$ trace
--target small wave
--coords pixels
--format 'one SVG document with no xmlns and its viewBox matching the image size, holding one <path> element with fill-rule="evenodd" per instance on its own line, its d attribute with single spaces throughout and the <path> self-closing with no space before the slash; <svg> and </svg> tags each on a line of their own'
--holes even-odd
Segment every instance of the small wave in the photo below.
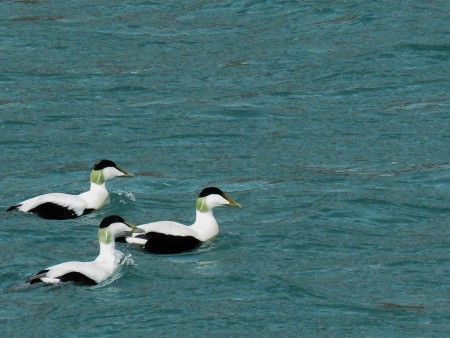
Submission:
<svg viewBox="0 0 450 338">
<path fill-rule="evenodd" d="M 116 190 L 112 192 L 119 196 L 124 196 L 128 198 L 130 200 L 134 201 L 136 200 L 134 194 L 132 192 L 119 190 Z"/>
<path fill-rule="evenodd" d="M 121 190 L 116 190 L 112 192 L 114 195 L 119 197 L 118 199 L 118 203 L 125 205 L 127 205 L 131 202 L 135 202 L 136 200 L 135 194 L 129 191 Z"/>
<path fill-rule="evenodd" d="M 123 255 L 116 270 L 109 278 L 102 282 L 90 288 L 95 289 L 104 287 L 113 283 L 126 273 L 127 267 L 135 265 L 134 260 L 130 257 L 133 255 L 129 254 L 127 255 Z"/>
<path fill-rule="evenodd" d="M 28 290 L 31 288 L 35 288 L 33 287 L 35 286 L 28 283 L 22 282 L 15 284 L 8 288 L 8 291 L 14 292 L 18 292 Z"/>
</svg>

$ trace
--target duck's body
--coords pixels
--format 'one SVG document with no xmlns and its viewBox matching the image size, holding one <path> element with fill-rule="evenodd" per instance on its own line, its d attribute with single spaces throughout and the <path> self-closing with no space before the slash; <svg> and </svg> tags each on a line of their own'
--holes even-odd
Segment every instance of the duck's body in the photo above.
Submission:
<svg viewBox="0 0 450 338">
<path fill-rule="evenodd" d="M 92 169 L 90 180 L 90 190 L 79 195 L 75 195 L 60 193 L 50 193 L 38 196 L 24 201 L 16 205 L 10 207 L 7 211 L 11 211 L 15 210 L 23 212 L 33 213 L 43 218 L 50 219 L 65 219 L 76 218 L 101 208 L 105 202 L 109 194 L 106 188 L 106 181 L 114 177 L 130 177 L 134 176 L 111 161 L 107 160 L 100 160 Z"/>
<path fill-rule="evenodd" d="M 87 285 L 93 285 L 101 283 L 111 276 L 117 269 L 123 257 L 123 253 L 115 249 L 115 243 L 114 239 L 119 236 L 129 233 L 136 230 L 140 231 L 133 225 L 126 222 L 119 216 L 109 216 L 104 218 L 100 225 L 99 234 L 100 254 L 94 261 L 88 262 L 72 261 L 59 264 L 49 267 L 39 272 L 27 280 L 27 283 L 32 284 L 41 282 L 49 284 L 56 284 L 62 282 L 66 282 L 70 281 Z"/>
<path fill-rule="evenodd" d="M 103 267 L 95 262 L 81 262 L 75 261 L 71 262 L 67 262 L 52 266 L 46 269 L 41 271 L 27 281 L 30 284 L 41 282 L 49 284 L 56 284 L 62 282 L 73 282 L 86 285 L 96 285 L 107 279 L 114 272 L 120 261 L 119 256 L 118 259 L 107 267 Z"/>
<path fill-rule="evenodd" d="M 143 230 L 144 234 L 135 234 L 125 239 L 127 243 L 142 245 L 148 252 L 167 254 L 174 253 L 178 253 L 194 249 L 202 243 L 211 239 L 219 233 L 219 227 L 212 210 L 216 206 L 233 206 L 240 207 L 240 205 L 234 201 L 227 195 L 217 188 L 206 188 L 200 194 L 196 204 L 196 217 L 195 222 L 191 225 L 185 225 L 180 223 L 169 221 L 160 221 L 139 225 L 138 228 Z"/>
</svg>

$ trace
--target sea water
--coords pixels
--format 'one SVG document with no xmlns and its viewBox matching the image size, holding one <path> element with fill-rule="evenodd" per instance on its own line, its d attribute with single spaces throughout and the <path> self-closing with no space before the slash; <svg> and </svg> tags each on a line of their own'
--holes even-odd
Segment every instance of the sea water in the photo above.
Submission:
<svg viewBox="0 0 450 338">
<path fill-rule="evenodd" d="M 49 192 L 81 193 L 89 188 L 89 172 L 97 159 L 109 158 L 137 176 L 131 179 L 115 179 L 107 183 L 111 200 L 102 210 L 76 220 L 52 221 L 17 213 L 0 213 L 0 325 L 2 337 L 252 337 L 444 337 L 450 333 L 449 241 L 450 199 L 450 96 L 449 92 L 450 58 L 450 3 L 446 1 L 153 1 L 41 1 L 4 1 L 0 3 L 0 190 L 0 205 L 2 210 L 27 198 Z M 117 247 L 135 263 L 123 265 L 113 281 L 93 287 L 69 285 L 23 287 L 24 280 L 47 266 L 71 260 L 90 261 L 98 255 L 97 230 L 101 218 L 115 213 L 136 224 L 168 219 L 191 225 L 195 216 L 195 199 L 205 186 L 218 186 L 241 204 L 243 208 L 215 208 L 221 234 L 195 251 L 178 255 L 152 255 L 120 242 Z"/>
</svg>

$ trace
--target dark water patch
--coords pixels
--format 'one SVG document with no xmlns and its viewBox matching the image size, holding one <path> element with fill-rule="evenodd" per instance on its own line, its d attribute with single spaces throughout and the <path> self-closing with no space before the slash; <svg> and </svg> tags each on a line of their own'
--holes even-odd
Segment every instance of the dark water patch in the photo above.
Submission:
<svg viewBox="0 0 450 338">
<path fill-rule="evenodd" d="M 4 125 L 5 127 L 9 127 L 30 125 L 38 125 L 38 121 L 20 120 L 2 119 L 0 123 L 0 125 Z"/>
<path fill-rule="evenodd" d="M 110 88 L 106 91 L 114 93 L 117 92 L 145 92 L 149 91 L 149 89 L 145 87 L 137 86 L 118 86 Z"/>
<path fill-rule="evenodd" d="M 414 51 L 437 51 L 450 52 L 450 44 L 403 44 L 405 45 L 400 45 L 400 48 L 406 49 Z"/>
<path fill-rule="evenodd" d="M 59 15 L 55 15 L 51 16 L 26 16 L 16 17 L 9 19 L 12 21 L 28 21 L 32 22 L 47 21 L 57 21 L 65 19 L 65 16 Z"/>
<path fill-rule="evenodd" d="M 220 116 L 227 118 L 232 118 L 236 119 L 237 118 L 241 119 L 250 118 L 254 118 L 263 117 L 263 114 L 254 107 L 249 106 L 245 107 L 239 106 L 241 107 L 225 107 L 214 113 Z"/>
<path fill-rule="evenodd" d="M 425 305 L 423 304 L 405 304 L 391 303 L 385 302 L 387 303 L 382 303 L 379 305 L 381 309 L 385 310 L 394 311 L 424 311 L 425 309 Z"/>
<path fill-rule="evenodd" d="M 420 260 L 398 260 L 400 261 L 391 262 L 384 265 L 388 268 L 391 268 L 410 267 L 412 272 L 413 271 L 420 271 L 419 266 L 421 265 L 425 265 L 429 264 L 429 262 Z"/>
</svg>

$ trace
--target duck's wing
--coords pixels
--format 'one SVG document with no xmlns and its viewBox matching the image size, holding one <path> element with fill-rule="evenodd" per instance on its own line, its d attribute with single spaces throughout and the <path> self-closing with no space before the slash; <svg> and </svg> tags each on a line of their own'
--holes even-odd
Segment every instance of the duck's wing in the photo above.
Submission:
<svg viewBox="0 0 450 338">
<path fill-rule="evenodd" d="M 76 195 L 65 194 L 61 193 L 49 193 L 26 200 L 8 209 L 9 210 L 18 210 L 18 211 L 34 213 L 43 218 L 50 219 L 65 219 L 78 217 L 93 210 L 87 209 L 87 202 Z"/>
<path fill-rule="evenodd" d="M 27 280 L 27 283 L 33 284 L 41 282 L 52 284 L 56 284 L 60 282 L 73 282 L 86 285 L 94 285 L 99 283 L 105 279 L 107 274 L 104 269 L 94 262 L 80 262 L 75 261 L 71 262 L 65 262 L 48 268 L 39 272 Z"/>
</svg>

